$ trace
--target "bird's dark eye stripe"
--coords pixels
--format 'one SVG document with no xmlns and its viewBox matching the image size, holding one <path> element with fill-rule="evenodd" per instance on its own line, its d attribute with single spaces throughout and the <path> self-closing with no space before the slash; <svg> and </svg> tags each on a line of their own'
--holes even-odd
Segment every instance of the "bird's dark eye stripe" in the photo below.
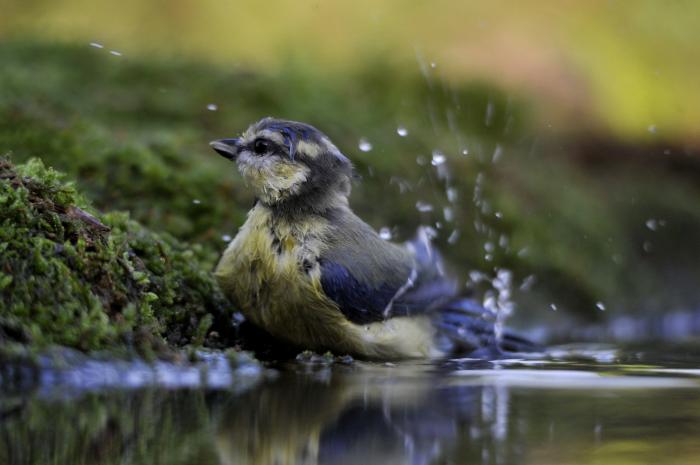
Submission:
<svg viewBox="0 0 700 465">
<path fill-rule="evenodd" d="M 251 151 L 258 155 L 261 155 L 275 151 L 277 151 L 279 147 L 276 143 L 267 139 L 262 138 L 258 138 L 253 141 L 248 147 Z"/>
</svg>

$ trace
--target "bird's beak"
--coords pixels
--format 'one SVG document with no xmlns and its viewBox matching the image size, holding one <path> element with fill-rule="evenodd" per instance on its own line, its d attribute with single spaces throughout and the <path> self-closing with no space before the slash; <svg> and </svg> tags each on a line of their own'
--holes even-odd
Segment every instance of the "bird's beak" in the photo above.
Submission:
<svg viewBox="0 0 700 465">
<path fill-rule="evenodd" d="M 239 139 L 235 138 L 230 139 L 224 139 L 212 141 L 209 145 L 218 153 L 222 156 L 230 160 L 235 161 L 238 154 L 239 144 Z"/>
</svg>

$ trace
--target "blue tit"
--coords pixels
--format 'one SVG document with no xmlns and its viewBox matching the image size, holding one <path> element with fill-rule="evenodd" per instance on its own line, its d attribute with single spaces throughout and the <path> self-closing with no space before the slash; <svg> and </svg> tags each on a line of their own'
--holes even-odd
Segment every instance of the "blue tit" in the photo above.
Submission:
<svg viewBox="0 0 700 465">
<path fill-rule="evenodd" d="M 222 256 L 215 270 L 215 275 L 222 289 L 248 320 L 274 337 L 302 348 L 378 360 L 442 357 L 456 352 L 467 353 L 481 350 L 498 351 L 493 324 L 488 312 L 475 302 L 458 296 L 456 282 L 445 275 L 442 260 L 422 229 L 415 240 L 402 245 L 383 240 L 376 231 L 356 215 L 349 206 L 353 169 L 351 161 L 319 130 L 305 123 L 266 118 L 249 127 L 240 137 L 214 141 L 209 144 L 216 152 L 233 162 L 257 199 L 245 222 Z M 519 349 L 528 345 L 527 341 L 507 333 L 500 343 L 507 349 Z"/>
</svg>

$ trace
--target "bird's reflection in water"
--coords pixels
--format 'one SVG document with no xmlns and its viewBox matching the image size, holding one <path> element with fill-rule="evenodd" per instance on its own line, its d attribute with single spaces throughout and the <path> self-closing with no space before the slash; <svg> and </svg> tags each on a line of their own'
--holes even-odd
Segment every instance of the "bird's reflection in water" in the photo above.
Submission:
<svg viewBox="0 0 700 465">
<path fill-rule="evenodd" d="M 439 462 L 441 458 L 454 457 L 479 463 L 502 463 L 504 459 L 502 450 L 493 446 L 505 439 L 508 433 L 508 401 L 506 388 L 454 385 L 424 376 L 410 376 L 415 367 L 387 370 L 369 367 L 363 374 L 354 368 L 306 372 L 286 373 L 273 383 L 235 399 L 220 411 L 216 444 L 221 463 L 226 465 L 357 464 L 423 464 Z"/>
</svg>

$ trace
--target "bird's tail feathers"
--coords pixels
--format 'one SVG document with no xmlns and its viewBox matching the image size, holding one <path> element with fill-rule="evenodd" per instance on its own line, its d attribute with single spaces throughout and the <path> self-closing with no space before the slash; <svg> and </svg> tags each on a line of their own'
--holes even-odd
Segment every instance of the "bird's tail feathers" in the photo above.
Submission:
<svg viewBox="0 0 700 465">
<path fill-rule="evenodd" d="M 495 315 L 473 299 L 463 298 L 452 299 L 435 314 L 435 325 L 439 330 L 439 338 L 441 343 L 448 352 L 464 354 L 487 351 L 495 358 L 505 352 L 533 352 L 539 350 L 538 345 L 513 331 L 505 329 L 502 334 L 500 340 L 497 340 L 495 332 Z"/>
</svg>

